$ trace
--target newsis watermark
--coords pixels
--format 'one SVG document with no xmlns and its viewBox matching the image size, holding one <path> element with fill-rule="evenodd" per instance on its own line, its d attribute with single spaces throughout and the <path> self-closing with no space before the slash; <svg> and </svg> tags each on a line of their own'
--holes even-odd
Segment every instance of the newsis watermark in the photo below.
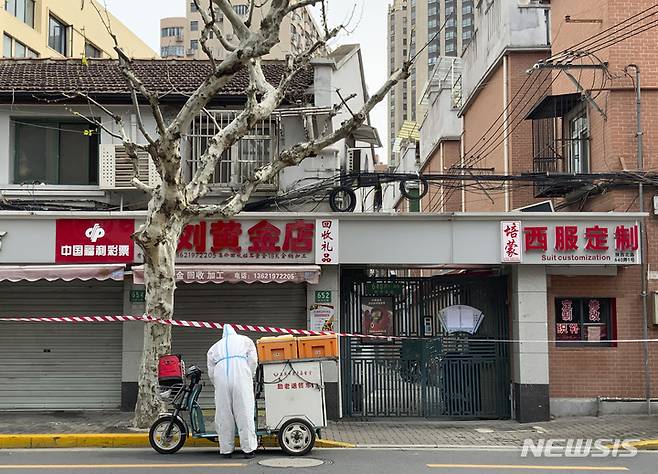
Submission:
<svg viewBox="0 0 658 474">
<path fill-rule="evenodd" d="M 520 457 L 561 457 L 570 458 L 599 457 L 612 457 L 621 458 L 634 457 L 639 450 L 632 444 L 641 440 L 637 439 L 588 439 L 579 438 L 575 439 L 525 439 Z"/>
</svg>

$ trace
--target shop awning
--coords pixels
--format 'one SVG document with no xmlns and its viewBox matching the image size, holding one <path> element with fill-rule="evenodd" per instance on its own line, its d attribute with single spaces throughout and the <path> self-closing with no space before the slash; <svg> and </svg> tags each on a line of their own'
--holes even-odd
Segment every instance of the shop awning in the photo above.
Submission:
<svg viewBox="0 0 658 474">
<path fill-rule="evenodd" d="M 95 265 L 20 265 L 14 266 L 0 265 L 0 281 L 9 281 L 13 282 L 26 281 L 34 282 L 40 280 L 54 281 L 59 280 L 70 281 L 78 279 L 83 281 L 94 280 L 104 281 L 109 280 L 122 281 L 124 277 L 125 264 L 101 264 Z"/>
<path fill-rule="evenodd" d="M 318 284 L 321 270 L 319 266 L 309 265 L 280 266 L 276 265 L 265 266 L 255 265 L 176 265 L 176 278 L 178 282 L 193 283 L 303 283 Z M 144 265 L 133 267 L 133 282 L 139 284 L 144 284 Z"/>
</svg>

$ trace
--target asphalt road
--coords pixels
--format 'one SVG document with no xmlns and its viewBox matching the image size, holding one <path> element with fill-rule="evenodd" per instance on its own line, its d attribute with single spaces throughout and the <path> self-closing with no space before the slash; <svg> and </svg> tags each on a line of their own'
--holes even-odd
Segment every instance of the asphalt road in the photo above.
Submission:
<svg viewBox="0 0 658 474">
<path fill-rule="evenodd" d="M 316 449 L 302 460 L 315 459 L 325 461 L 320 467 L 296 469 L 301 472 L 334 473 L 389 473 L 402 474 L 420 472 L 473 474 L 478 473 L 578 473 L 619 472 L 656 474 L 658 470 L 658 452 L 643 452 L 632 458 L 522 458 L 519 451 L 502 450 L 372 449 Z M 279 450 L 260 452 L 254 460 L 244 460 L 239 455 L 230 460 L 221 459 L 215 450 L 203 449 L 184 449 L 175 455 L 165 456 L 146 449 L 33 449 L 29 450 L 0 450 L 0 473 L 33 474 L 55 473 L 92 474 L 190 473 L 197 474 L 228 472 L 248 473 L 265 472 L 289 472 L 295 469 L 264 467 L 257 462 L 265 460 L 288 461 Z"/>
</svg>

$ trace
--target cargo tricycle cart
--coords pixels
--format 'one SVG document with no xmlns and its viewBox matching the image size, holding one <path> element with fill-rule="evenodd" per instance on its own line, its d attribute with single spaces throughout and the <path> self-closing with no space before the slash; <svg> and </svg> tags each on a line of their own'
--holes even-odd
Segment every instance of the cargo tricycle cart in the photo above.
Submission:
<svg viewBox="0 0 658 474">
<path fill-rule="evenodd" d="M 255 378 L 256 408 L 255 413 L 257 436 L 276 435 L 280 447 L 286 454 L 295 456 L 304 455 L 312 449 L 321 428 L 326 427 L 326 412 L 322 363 L 328 358 L 261 362 Z M 188 437 L 217 440 L 216 430 L 206 429 L 203 412 L 198 400 L 203 387 L 202 370 L 193 365 L 186 370 L 180 356 L 167 355 L 161 359 L 161 368 L 164 361 L 182 367 L 180 376 L 160 377 L 160 395 L 172 408 L 166 413 L 161 414 L 151 427 L 149 437 L 151 446 L 162 455 L 176 453 L 184 444 Z M 258 406 L 265 406 L 265 417 L 259 421 Z"/>
</svg>

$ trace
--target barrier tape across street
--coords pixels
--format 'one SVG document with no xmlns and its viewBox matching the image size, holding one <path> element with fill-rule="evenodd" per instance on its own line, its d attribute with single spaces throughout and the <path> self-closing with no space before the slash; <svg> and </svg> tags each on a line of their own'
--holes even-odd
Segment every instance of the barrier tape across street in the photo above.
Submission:
<svg viewBox="0 0 658 474">
<path fill-rule="evenodd" d="M 395 340 L 428 339 L 428 337 L 375 335 L 356 333 L 310 330 L 230 323 L 224 323 L 204 321 L 190 321 L 184 320 L 162 319 L 147 315 L 139 316 L 124 315 L 108 316 L 73 316 L 51 317 L 18 317 L 0 318 L 0 323 L 12 322 L 27 323 L 101 323 L 134 322 L 156 323 L 180 327 L 221 330 L 225 324 L 231 324 L 236 330 L 284 335 L 315 336 L 323 335 L 372 339 Z M 565 341 L 542 339 L 533 340 L 499 339 L 486 338 L 471 340 L 475 342 L 518 343 L 522 342 L 529 343 L 564 343 Z M 606 343 L 631 343 L 658 342 L 658 339 L 616 339 L 612 340 L 605 340 Z M 575 341 L 579 343 L 600 343 L 600 341 Z"/>
</svg>

